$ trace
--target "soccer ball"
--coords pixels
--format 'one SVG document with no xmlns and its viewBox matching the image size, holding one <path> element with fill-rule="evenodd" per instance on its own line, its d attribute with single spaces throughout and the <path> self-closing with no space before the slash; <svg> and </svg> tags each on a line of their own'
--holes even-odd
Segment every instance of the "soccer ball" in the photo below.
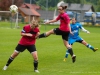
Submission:
<svg viewBox="0 0 100 75">
<path fill-rule="evenodd" d="M 18 11 L 18 7 L 15 5 L 11 5 L 10 8 L 10 12 L 13 13 L 17 13 Z"/>
</svg>

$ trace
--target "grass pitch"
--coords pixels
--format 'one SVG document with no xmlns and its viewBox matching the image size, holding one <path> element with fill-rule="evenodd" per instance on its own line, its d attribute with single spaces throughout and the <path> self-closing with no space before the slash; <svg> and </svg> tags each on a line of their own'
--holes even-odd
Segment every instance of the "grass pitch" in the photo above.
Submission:
<svg viewBox="0 0 100 75">
<path fill-rule="evenodd" d="M 52 35 L 46 38 L 44 38 L 37 40 L 36 45 L 38 53 L 39 61 L 39 68 L 38 68 L 40 72 L 39 74 L 33 72 L 33 59 L 31 55 L 27 50 L 22 53 L 20 53 L 18 57 L 14 60 L 6 71 L 1 70 L 6 63 L 8 59 L 13 52 L 20 38 L 21 38 L 20 33 L 20 32 L 22 28 L 23 24 L 20 24 L 20 29 L 2 28 L 1 26 L 0 31 L 0 75 L 100 75 L 100 51 L 94 52 L 91 50 L 87 48 L 83 45 L 79 43 L 75 43 L 73 46 L 74 53 L 76 54 L 77 58 L 76 62 L 74 63 L 73 64 L 70 55 L 66 62 L 63 62 L 63 59 L 65 55 L 66 49 L 63 44 L 62 40 L 60 36 Z M 90 44 L 94 46 L 94 47 L 98 47 L 100 50 L 100 28 L 98 27 L 93 27 L 89 26 L 91 27 L 84 27 L 92 33 L 88 34 L 87 34 L 81 31 L 80 32 L 80 36 Z M 40 27 L 41 33 L 50 30 L 50 29 L 58 27 L 59 26 L 53 26 L 47 25 L 49 26 L 42 26 Z"/>
</svg>

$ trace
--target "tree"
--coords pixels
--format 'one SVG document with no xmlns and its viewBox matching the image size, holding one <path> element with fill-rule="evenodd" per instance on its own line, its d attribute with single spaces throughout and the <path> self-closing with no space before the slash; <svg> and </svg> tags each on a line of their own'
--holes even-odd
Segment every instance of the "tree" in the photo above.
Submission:
<svg viewBox="0 0 100 75">
<path fill-rule="evenodd" d="M 48 0 L 48 7 L 55 7 L 60 0 Z M 38 0 L 37 3 L 40 7 L 41 6 L 46 7 L 46 4 L 47 0 Z"/>
<path fill-rule="evenodd" d="M 39 0 L 31 0 L 32 5 L 33 4 L 37 2 Z M 30 3 L 30 0 L 24 0 L 24 3 Z"/>
<path fill-rule="evenodd" d="M 97 11 L 100 12 L 100 0 L 99 0 L 97 6 Z"/>
<path fill-rule="evenodd" d="M 64 0 L 65 2 L 70 3 L 80 3 L 82 1 L 80 0 Z"/>
<path fill-rule="evenodd" d="M 22 5 L 24 2 L 24 0 L 14 0 L 14 4 L 18 6 L 18 7 Z"/>
<path fill-rule="evenodd" d="M 0 2 L 0 6 L 1 10 L 6 11 L 4 10 L 9 10 L 9 8 L 8 8 L 11 4 L 11 0 L 1 0 Z"/>
<path fill-rule="evenodd" d="M 0 8 L 2 11 L 6 11 L 10 9 L 9 8 L 12 4 L 12 0 L 0 0 Z M 14 0 L 14 4 L 18 6 L 20 6 L 23 2 L 23 0 Z"/>
</svg>

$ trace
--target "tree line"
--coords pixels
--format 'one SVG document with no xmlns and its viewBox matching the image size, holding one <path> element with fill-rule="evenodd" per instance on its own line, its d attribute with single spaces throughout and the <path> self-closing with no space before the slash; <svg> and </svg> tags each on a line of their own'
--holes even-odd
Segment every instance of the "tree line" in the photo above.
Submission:
<svg viewBox="0 0 100 75">
<path fill-rule="evenodd" d="M 94 6 L 95 10 L 100 12 L 100 0 L 63 0 L 64 2 L 69 3 L 75 3 L 88 4 L 92 4 Z M 35 3 L 42 7 L 44 9 L 46 9 L 46 6 L 47 0 L 31 0 L 33 4 L 34 3 Z M 52 9 L 51 10 L 55 8 L 58 2 L 62 1 L 60 0 L 48 0 L 48 9 Z M 30 0 L 24 0 L 24 2 L 30 3 Z"/>
<path fill-rule="evenodd" d="M 19 6 L 23 3 L 30 3 L 30 1 L 31 1 L 32 5 L 33 3 L 38 5 L 41 6 L 42 9 L 46 9 L 46 8 L 48 4 L 48 9 L 51 10 L 56 9 L 54 8 L 58 5 L 56 4 L 62 0 L 4 0 L 0 0 L 0 10 L 9 10 L 9 6 L 12 4 L 12 1 L 13 1 L 13 5 L 14 4 L 17 4 L 15 5 Z M 91 4 L 95 7 L 96 11 L 100 11 L 100 0 L 63 0 L 64 2 L 69 3 L 76 3 L 87 4 Z M 48 1 L 48 2 L 47 3 L 47 1 Z"/>
</svg>

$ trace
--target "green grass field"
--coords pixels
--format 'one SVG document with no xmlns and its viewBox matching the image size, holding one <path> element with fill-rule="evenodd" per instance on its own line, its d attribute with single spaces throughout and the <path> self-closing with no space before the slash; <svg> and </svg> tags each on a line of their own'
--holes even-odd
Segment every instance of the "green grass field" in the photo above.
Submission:
<svg viewBox="0 0 100 75">
<path fill-rule="evenodd" d="M 7 70 L 5 71 L 2 70 L 3 67 L 6 63 L 10 55 L 11 55 L 15 48 L 20 38 L 21 38 L 20 33 L 20 32 L 22 28 L 23 24 L 20 24 L 20 29 L 15 29 L 7 28 L 11 26 L 2 27 L 1 22 L 0 25 L 0 75 L 100 75 L 100 51 L 94 52 L 91 50 L 82 45 L 83 44 L 75 43 L 73 46 L 74 53 L 77 55 L 77 61 L 74 63 L 73 64 L 70 55 L 66 62 L 63 62 L 63 57 L 64 59 L 66 49 L 63 44 L 62 40 L 60 36 L 51 35 L 50 37 L 37 40 L 36 46 L 37 48 L 39 60 L 39 68 L 38 68 L 40 72 L 39 74 L 33 72 L 33 59 L 31 55 L 27 50 L 19 55 L 11 64 Z M 100 28 L 98 27 L 85 26 L 85 28 L 91 32 L 91 34 L 87 34 L 81 31 L 80 32 L 80 36 L 86 40 L 87 42 L 95 47 L 98 47 L 100 50 Z M 53 28 L 59 27 L 57 26 L 46 26 L 46 30 L 45 31 L 45 26 L 42 26 L 40 27 L 41 33 L 44 32 L 45 32 Z"/>
</svg>

